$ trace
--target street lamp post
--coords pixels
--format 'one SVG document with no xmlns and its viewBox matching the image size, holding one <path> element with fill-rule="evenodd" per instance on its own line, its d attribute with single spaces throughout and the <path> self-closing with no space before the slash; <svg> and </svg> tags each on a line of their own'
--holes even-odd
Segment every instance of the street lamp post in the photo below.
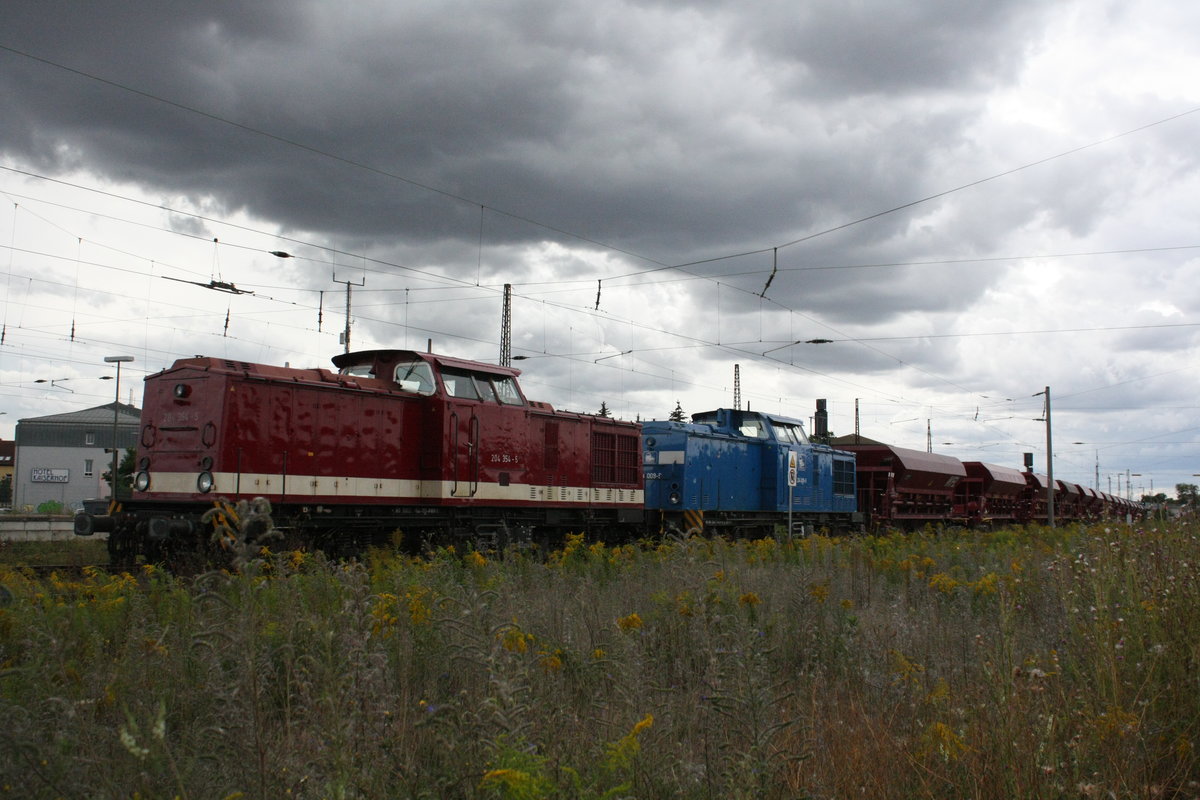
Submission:
<svg viewBox="0 0 1200 800">
<path fill-rule="evenodd" d="M 126 355 L 117 355 L 115 356 L 105 356 L 104 361 L 108 363 L 115 363 L 117 366 L 112 438 L 112 462 L 110 476 L 110 505 L 116 502 L 117 498 L 118 464 L 118 448 L 117 444 L 120 386 L 120 378 L 121 364 L 134 361 L 134 357 Z"/>
</svg>

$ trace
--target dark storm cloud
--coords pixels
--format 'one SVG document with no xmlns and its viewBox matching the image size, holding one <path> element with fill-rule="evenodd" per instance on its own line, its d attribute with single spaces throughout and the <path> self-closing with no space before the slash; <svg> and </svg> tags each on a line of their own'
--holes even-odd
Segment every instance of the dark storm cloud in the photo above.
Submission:
<svg viewBox="0 0 1200 800">
<path fill-rule="evenodd" d="M 745 46 L 793 69 L 803 90 L 836 98 L 848 95 L 890 95 L 989 87 L 1012 78 L 1027 50 L 1035 44 L 1045 3 L 1029 2 L 978 3 L 941 0 L 907 3 L 848 3 L 837 0 L 823 0 L 801 4 L 778 2 L 769 12 L 740 17 Z"/>
<path fill-rule="evenodd" d="M 355 5 L 272 3 L 8 3 L 2 44 L 456 195 L 442 194 L 281 143 L 9 53 L 2 54 L 3 153 L 51 171 L 76 165 L 164 192 L 214 198 L 228 212 L 242 210 L 291 228 L 375 242 L 461 240 L 470 252 L 479 231 L 480 204 L 671 263 L 782 241 L 917 197 L 926 189 L 930 152 L 957 143 L 978 111 L 967 91 L 1008 81 L 1021 56 L 1040 34 L 1031 2 L 980 3 L 779 5 L 751 15 L 733 4 L 626 4 L 617 8 L 578 3 Z M 491 229 L 497 243 L 571 238 L 512 218 Z M 905 224 L 898 218 L 856 230 L 857 241 L 885 241 Z"/>
</svg>

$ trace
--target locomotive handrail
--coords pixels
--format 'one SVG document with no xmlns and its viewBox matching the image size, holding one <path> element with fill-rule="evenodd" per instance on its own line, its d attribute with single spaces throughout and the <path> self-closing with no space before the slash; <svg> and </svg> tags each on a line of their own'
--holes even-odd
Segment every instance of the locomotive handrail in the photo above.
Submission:
<svg viewBox="0 0 1200 800">
<path fill-rule="evenodd" d="M 470 442 L 468 446 L 471 457 L 471 467 L 470 496 L 474 496 L 478 493 L 480 472 L 480 425 L 478 416 L 472 413 L 469 429 Z"/>
<path fill-rule="evenodd" d="M 452 467 L 453 480 L 450 493 L 451 496 L 458 497 L 459 479 L 459 460 L 458 456 L 459 446 L 459 438 L 458 415 L 456 411 L 449 414 L 450 430 L 450 448 Z"/>
</svg>

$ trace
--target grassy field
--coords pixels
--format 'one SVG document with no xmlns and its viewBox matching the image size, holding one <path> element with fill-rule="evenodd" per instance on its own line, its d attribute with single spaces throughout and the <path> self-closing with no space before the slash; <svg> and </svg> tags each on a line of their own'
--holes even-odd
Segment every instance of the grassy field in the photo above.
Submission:
<svg viewBox="0 0 1200 800">
<path fill-rule="evenodd" d="M 420 562 L 378 553 L 356 565 L 331 564 L 304 552 L 263 555 L 238 574 L 212 573 L 184 582 L 149 567 L 136 574 L 35 577 L 12 566 L 0 569 L 0 797 L 204 798 L 1167 798 L 1200 796 L 1200 582 L 1200 530 L 1193 523 L 1131 528 L 1114 526 L 781 542 L 694 540 L 615 548 L 572 541 L 548 562 L 447 551 Z"/>
<path fill-rule="evenodd" d="M 54 566 L 82 566 L 108 563 L 107 542 L 103 540 L 82 538 L 47 541 L 0 541 L 0 567 L 53 565 Z"/>
</svg>

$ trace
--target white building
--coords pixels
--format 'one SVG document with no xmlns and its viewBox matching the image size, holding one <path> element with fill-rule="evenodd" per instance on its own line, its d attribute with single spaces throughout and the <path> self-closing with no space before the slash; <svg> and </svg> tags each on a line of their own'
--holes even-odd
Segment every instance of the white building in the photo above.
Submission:
<svg viewBox="0 0 1200 800">
<path fill-rule="evenodd" d="M 114 402 L 105 405 L 74 412 L 19 420 L 16 426 L 13 511 L 36 510 L 44 503 L 55 500 L 67 513 L 81 508 L 84 500 L 110 497 L 110 486 L 101 476 L 111 469 L 115 419 L 116 443 L 122 457 L 125 449 L 136 445 L 140 423 L 140 408 Z"/>
</svg>

